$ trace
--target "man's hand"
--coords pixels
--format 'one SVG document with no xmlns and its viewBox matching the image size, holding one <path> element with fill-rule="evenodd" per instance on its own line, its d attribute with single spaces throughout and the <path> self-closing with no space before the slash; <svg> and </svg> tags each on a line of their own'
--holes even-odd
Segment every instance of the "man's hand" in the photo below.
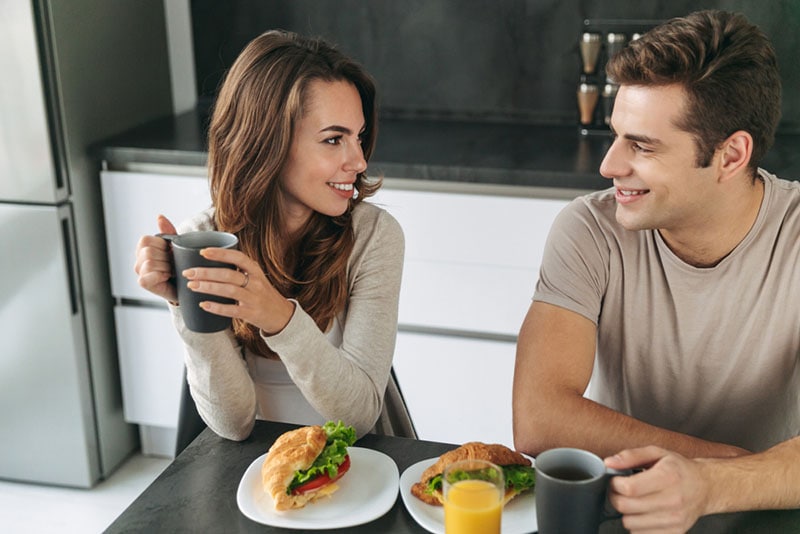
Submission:
<svg viewBox="0 0 800 534">
<path fill-rule="evenodd" d="M 680 455 L 655 446 L 625 450 L 604 460 L 607 466 L 616 469 L 647 468 L 642 472 L 634 475 L 613 477 L 609 485 L 609 501 L 622 514 L 624 527 L 632 532 L 684 533 L 705 513 L 709 495 L 709 480 L 704 476 L 705 463 L 700 460 L 690 460 Z"/>
</svg>

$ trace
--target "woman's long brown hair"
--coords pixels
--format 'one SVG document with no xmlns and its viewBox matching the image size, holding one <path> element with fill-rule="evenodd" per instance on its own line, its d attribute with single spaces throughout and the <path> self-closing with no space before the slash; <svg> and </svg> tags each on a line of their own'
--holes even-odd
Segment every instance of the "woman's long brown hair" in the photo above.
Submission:
<svg viewBox="0 0 800 534">
<path fill-rule="evenodd" d="M 209 130 L 208 167 L 217 228 L 238 235 L 240 250 L 258 262 L 269 280 L 284 297 L 296 299 L 323 331 L 328 329 L 337 313 L 345 307 L 348 295 L 346 266 L 354 245 L 352 208 L 380 188 L 380 181 L 369 181 L 364 171 L 358 175 L 355 184 L 357 193 L 342 216 L 331 217 L 315 212 L 297 235 L 289 236 L 286 229 L 279 176 L 288 158 L 296 124 L 301 117 L 310 83 L 314 80 L 351 82 L 359 92 L 366 126 L 362 136 L 362 149 L 367 162 L 372 153 L 377 132 L 377 107 L 374 82 L 362 67 L 320 39 L 312 39 L 282 31 L 269 31 L 250 41 L 227 73 L 215 103 Z M 265 357 L 272 354 L 259 334 L 258 328 L 235 318 L 233 325 L 235 336 L 250 350 Z"/>
</svg>

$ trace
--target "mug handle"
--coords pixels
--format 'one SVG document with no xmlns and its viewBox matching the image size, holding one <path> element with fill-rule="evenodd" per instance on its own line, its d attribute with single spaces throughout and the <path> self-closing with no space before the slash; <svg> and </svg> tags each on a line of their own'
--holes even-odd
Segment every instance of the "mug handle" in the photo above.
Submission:
<svg viewBox="0 0 800 534">
<path fill-rule="evenodd" d="M 603 521 L 622 518 L 622 516 L 610 503 L 608 499 L 608 490 L 606 489 L 603 514 Z M 606 468 L 605 478 L 609 479 L 614 476 L 630 476 L 639 473 L 645 469 L 633 469 L 619 470 L 610 468 Z"/>
</svg>

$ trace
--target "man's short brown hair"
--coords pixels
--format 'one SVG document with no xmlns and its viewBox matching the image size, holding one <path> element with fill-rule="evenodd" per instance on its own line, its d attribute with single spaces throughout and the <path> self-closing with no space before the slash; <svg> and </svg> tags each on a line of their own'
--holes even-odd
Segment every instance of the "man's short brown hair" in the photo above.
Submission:
<svg viewBox="0 0 800 534">
<path fill-rule="evenodd" d="M 753 152 L 748 166 L 753 172 L 773 143 L 781 109 L 781 82 L 774 49 L 766 35 L 742 15 L 715 10 L 705 10 L 671 20 L 653 29 L 615 55 L 606 66 L 607 75 L 617 84 L 649 86 L 680 84 L 688 95 L 687 110 L 676 126 L 694 135 L 697 149 L 697 165 L 702 168 L 709 165 L 715 151 L 728 136 L 739 130 L 747 131 L 753 138 Z"/>
</svg>

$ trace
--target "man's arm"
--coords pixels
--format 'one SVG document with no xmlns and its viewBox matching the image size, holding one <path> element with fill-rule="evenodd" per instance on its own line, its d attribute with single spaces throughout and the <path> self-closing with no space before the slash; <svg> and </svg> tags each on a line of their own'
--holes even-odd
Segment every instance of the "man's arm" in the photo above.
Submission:
<svg viewBox="0 0 800 534">
<path fill-rule="evenodd" d="M 546 303 L 534 301 L 522 326 L 518 340 L 513 386 L 513 422 L 515 448 L 532 456 L 552 447 L 575 447 L 589 450 L 601 456 L 608 456 L 624 449 L 654 445 L 675 451 L 687 457 L 730 457 L 748 453 L 737 447 L 707 441 L 650 425 L 615 411 L 583 397 L 592 373 L 596 344 L 596 326 L 588 319 L 574 312 Z"/>
</svg>

